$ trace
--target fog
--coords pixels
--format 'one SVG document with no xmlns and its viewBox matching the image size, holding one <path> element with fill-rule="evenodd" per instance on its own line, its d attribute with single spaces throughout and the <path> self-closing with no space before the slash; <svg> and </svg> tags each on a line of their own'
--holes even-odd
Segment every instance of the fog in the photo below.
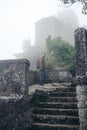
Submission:
<svg viewBox="0 0 87 130">
<path fill-rule="evenodd" d="M 66 9 L 64 10 L 59 12 L 52 16 L 42 18 L 36 22 L 35 27 L 35 42 L 33 46 L 32 47 L 30 39 L 27 39 L 23 41 L 22 46 L 22 50 L 21 54 L 20 52 L 15 54 L 16 58 L 25 58 L 29 59 L 29 60 L 31 63 L 31 69 L 35 69 L 36 65 L 36 61 L 37 61 L 40 55 L 41 51 L 44 51 L 46 54 L 46 40 L 49 34 L 53 38 L 60 37 L 64 40 L 68 42 L 69 44 L 73 45 L 74 43 L 74 30 L 79 27 L 78 18 L 74 11 L 71 9 Z"/>
<path fill-rule="evenodd" d="M 0 0 L 0 59 L 11 59 L 16 58 L 15 55 L 15 54 L 24 53 L 24 47 L 23 49 L 24 40 L 26 40 L 30 39 L 31 43 L 31 44 L 35 44 L 35 22 L 36 22 L 41 19 L 47 17 L 52 16 L 58 14 L 57 12 L 65 9 L 65 8 L 58 6 L 58 4 L 57 0 L 35 0 L 37 1 L 33 0 Z M 87 19 L 87 16 L 85 16 L 81 15 L 81 6 L 80 8 L 76 5 L 73 7 L 69 7 L 73 9 L 74 9 L 77 15 L 80 25 L 82 26 L 86 25 L 87 21 L 83 19 Z M 60 18 L 61 20 L 65 18 L 62 12 L 63 17 L 60 16 Z M 71 22 L 73 20 L 72 18 Z M 76 17 L 75 18 L 76 20 Z M 67 24 L 67 21 L 66 22 Z M 30 45 L 30 42 L 29 43 Z"/>
<path fill-rule="evenodd" d="M 0 0 L 0 59 L 16 58 L 14 56 L 15 51 L 16 52 L 20 52 L 22 49 L 22 44 L 24 39 L 30 38 L 33 45 L 34 39 L 34 25 L 35 21 L 36 21 L 42 17 L 48 16 L 54 14 L 56 12 L 57 8 L 57 1 L 51 0 L 43 0 L 45 1 L 38 0 L 34 1 L 36 0 Z"/>
<path fill-rule="evenodd" d="M 61 37 L 70 44 L 73 45 L 74 45 L 74 32 L 79 26 L 80 28 L 78 16 L 77 15 L 72 9 L 68 8 L 64 10 L 57 13 L 56 18 L 61 22 L 63 27 L 61 27 Z"/>
</svg>

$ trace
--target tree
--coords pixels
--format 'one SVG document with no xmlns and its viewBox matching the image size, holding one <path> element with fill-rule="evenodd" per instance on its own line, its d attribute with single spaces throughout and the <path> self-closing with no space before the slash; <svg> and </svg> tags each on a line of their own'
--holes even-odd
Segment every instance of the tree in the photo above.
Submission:
<svg viewBox="0 0 87 130">
<path fill-rule="evenodd" d="M 74 61 L 75 55 L 75 51 L 74 46 L 72 46 L 66 42 L 64 41 L 60 38 L 56 38 L 48 40 L 47 41 L 47 47 L 48 53 L 46 62 L 47 64 L 48 69 L 49 68 L 51 63 L 51 69 L 64 69 L 69 70 L 69 71 L 74 73 L 75 71 L 75 59 Z"/>
<path fill-rule="evenodd" d="M 83 6 L 82 11 L 83 14 L 87 14 L 87 0 L 59 0 L 57 1 L 62 1 L 62 3 L 66 5 L 69 4 L 71 4 L 69 5 L 76 3 L 74 2 L 78 2 L 82 3 Z"/>
</svg>

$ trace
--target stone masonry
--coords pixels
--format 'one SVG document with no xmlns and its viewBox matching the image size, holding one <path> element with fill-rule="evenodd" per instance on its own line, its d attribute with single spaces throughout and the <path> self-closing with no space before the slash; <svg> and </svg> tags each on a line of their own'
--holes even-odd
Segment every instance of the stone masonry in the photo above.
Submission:
<svg viewBox="0 0 87 130">
<path fill-rule="evenodd" d="M 29 130 L 31 125 L 30 126 L 31 118 L 31 108 L 30 104 L 32 104 L 31 96 L 30 98 L 28 95 L 28 84 L 27 77 L 29 66 L 30 64 L 28 60 L 24 59 L 20 59 L 16 60 L 4 60 L 0 61 L 0 130 Z"/>
<path fill-rule="evenodd" d="M 30 121 L 31 123 L 31 109 L 30 104 L 33 104 L 31 103 L 30 103 L 30 99 L 28 96 L 27 98 L 21 97 L 17 96 L 19 97 L 13 97 L 15 98 L 11 97 L 6 98 L 4 97 L 0 97 L 0 130 L 29 130 L 31 126 Z"/>
<path fill-rule="evenodd" d="M 87 130 L 87 30 L 83 28 L 77 28 L 79 29 L 75 30 L 75 40 L 76 56 L 76 77 L 77 87 L 76 85 L 77 93 L 78 104 L 79 112 L 80 128 L 80 130 Z"/>
<path fill-rule="evenodd" d="M 27 74 L 29 67 L 30 64 L 28 60 L 24 59 L 17 59 L 15 60 L 0 60 L 0 95 L 6 95 L 10 96 L 10 94 L 20 94 L 24 95 L 26 94 L 27 96 L 28 92 L 27 77 Z"/>
</svg>

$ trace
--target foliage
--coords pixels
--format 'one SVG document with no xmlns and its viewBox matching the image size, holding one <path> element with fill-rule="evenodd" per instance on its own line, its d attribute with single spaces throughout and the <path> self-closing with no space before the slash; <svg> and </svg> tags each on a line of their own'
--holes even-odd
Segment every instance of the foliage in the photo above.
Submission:
<svg viewBox="0 0 87 130">
<path fill-rule="evenodd" d="M 82 3 L 83 6 L 82 11 L 83 14 L 87 14 L 87 0 L 59 0 L 57 1 L 62 1 L 64 5 L 65 4 L 75 4 L 73 3 L 78 2 Z"/>
<path fill-rule="evenodd" d="M 46 56 L 46 68 L 49 69 L 64 69 L 68 70 L 72 72 L 74 72 L 75 68 L 74 59 L 75 54 L 74 47 L 70 45 L 66 42 L 62 40 L 59 38 L 50 39 L 52 38 L 50 37 L 48 38 L 46 43 L 47 47 L 45 50 Z M 16 58 L 27 58 L 30 62 L 30 69 L 35 70 L 36 70 L 36 63 L 40 55 L 40 53 L 41 49 L 37 46 L 33 45 L 35 46 L 31 46 L 30 41 L 31 40 L 24 40 L 23 45 L 23 52 L 16 54 L 15 53 Z"/>
<path fill-rule="evenodd" d="M 65 69 L 70 71 L 74 71 L 75 67 L 74 59 L 75 55 L 75 51 L 73 46 L 72 46 L 66 42 L 62 40 L 59 38 L 54 38 L 56 39 L 47 40 L 47 48 L 48 52 L 46 53 L 48 53 L 46 63 L 47 61 L 47 68 L 56 69 L 62 69 L 60 68 Z"/>
</svg>

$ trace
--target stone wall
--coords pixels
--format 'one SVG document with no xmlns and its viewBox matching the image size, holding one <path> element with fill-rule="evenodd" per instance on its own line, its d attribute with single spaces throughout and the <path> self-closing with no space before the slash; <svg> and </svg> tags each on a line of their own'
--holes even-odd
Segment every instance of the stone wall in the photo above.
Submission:
<svg viewBox="0 0 87 130">
<path fill-rule="evenodd" d="M 77 95 L 78 104 L 79 112 L 79 116 L 80 126 L 80 130 L 87 130 L 87 85 L 85 84 L 81 84 L 83 85 L 77 85 L 76 89 Z"/>
<path fill-rule="evenodd" d="M 77 96 L 78 102 L 79 114 L 80 126 L 80 130 L 87 130 L 87 30 L 86 30 L 83 28 L 77 28 L 79 29 L 75 30 L 75 41 L 76 57 L 76 79 L 77 87 L 76 85 Z"/>
<path fill-rule="evenodd" d="M 16 94 L 14 93 L 20 94 L 24 94 L 22 95 L 26 94 L 27 96 L 28 92 L 28 85 L 27 78 L 28 80 L 27 75 L 27 73 L 29 68 L 29 64 L 30 64 L 28 60 L 24 59 L 20 59 L 16 60 L 0 60 L 0 95 L 7 95 L 9 96 L 11 94 Z"/>
<path fill-rule="evenodd" d="M 7 98 L 3 97 L 1 98 L 0 96 L 0 130 L 29 130 L 30 128 L 32 119 L 31 118 L 31 109 L 30 104 L 33 104 L 31 103 L 30 103 L 30 99 L 28 96 L 27 98 L 21 97 L 13 97 L 15 98 L 9 97 Z"/>
<path fill-rule="evenodd" d="M 53 70 L 49 70 L 51 71 L 46 71 L 47 81 L 48 82 L 71 82 L 72 80 L 72 75 L 67 71 L 61 71 Z"/>
<path fill-rule="evenodd" d="M 46 83 L 60 82 L 72 82 L 73 78 L 71 74 L 67 71 L 63 70 L 65 71 L 61 70 L 62 71 L 56 70 L 46 70 Z M 31 83 L 34 84 L 35 83 L 39 83 L 39 74 L 40 76 L 39 71 L 34 72 L 28 73 L 31 75 L 30 78 L 32 77 L 32 79 L 30 79 Z M 32 75 L 32 73 L 33 73 L 33 74 Z M 33 81 L 31 81 L 31 80 L 32 80 Z"/>
<path fill-rule="evenodd" d="M 29 130 L 31 125 L 31 106 L 33 103 L 31 99 L 33 99 L 32 98 L 28 96 L 28 85 L 29 81 L 28 77 L 29 65 L 30 64 L 28 60 L 24 59 L 19 59 L 17 60 L 1 60 L 0 63 L 0 130 Z"/>
<path fill-rule="evenodd" d="M 28 83 L 28 87 L 29 86 L 36 83 L 36 71 L 32 71 L 30 70 L 29 69 L 27 79 Z"/>
</svg>

